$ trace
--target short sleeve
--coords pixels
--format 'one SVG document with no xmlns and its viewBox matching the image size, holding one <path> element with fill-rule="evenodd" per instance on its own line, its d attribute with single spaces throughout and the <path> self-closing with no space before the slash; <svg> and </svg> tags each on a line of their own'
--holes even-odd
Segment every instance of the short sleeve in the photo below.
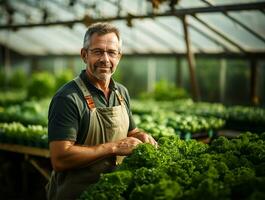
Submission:
<svg viewBox="0 0 265 200">
<path fill-rule="evenodd" d="M 76 141 L 78 129 L 78 119 L 80 118 L 77 107 L 74 101 L 67 97 L 61 96 L 57 96 L 52 99 L 49 109 L 48 120 L 48 139 L 50 143 L 50 141 L 59 140 L 65 140 Z"/>
</svg>

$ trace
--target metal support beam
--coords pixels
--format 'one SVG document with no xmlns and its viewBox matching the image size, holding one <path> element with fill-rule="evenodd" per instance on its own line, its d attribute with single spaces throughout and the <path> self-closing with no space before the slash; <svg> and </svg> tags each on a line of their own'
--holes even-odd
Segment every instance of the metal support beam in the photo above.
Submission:
<svg viewBox="0 0 265 200">
<path fill-rule="evenodd" d="M 46 169 L 41 166 L 40 165 L 37 160 L 33 159 L 34 158 L 29 158 L 28 160 L 31 165 L 44 177 L 47 181 L 50 180 L 50 175 L 51 177 L 49 170 Z"/>
<path fill-rule="evenodd" d="M 182 17 L 186 15 L 193 15 L 201 13 L 205 13 L 224 12 L 232 11 L 253 10 L 261 10 L 265 9 L 265 2 L 256 2 L 254 3 L 236 4 L 222 5 L 210 7 L 206 7 L 188 8 L 178 9 L 171 11 L 163 13 L 159 13 L 155 14 L 154 13 L 145 15 L 141 15 L 133 16 L 135 15 L 130 15 L 130 19 L 142 19 L 147 18 L 162 17 L 175 16 Z M 84 18 L 80 20 L 58 21 L 46 23 L 26 24 L 21 24 L 11 25 L 9 24 L 0 26 L 0 30 L 3 29 L 11 29 L 16 30 L 20 28 L 29 28 L 43 26 L 51 26 L 60 25 L 71 26 L 76 23 L 81 23 L 88 24 L 92 22 L 112 21 L 119 20 L 127 20 L 129 15 L 127 16 L 119 16 L 104 18 L 98 18 L 94 19 L 88 16 L 85 16 Z"/>
<path fill-rule="evenodd" d="M 251 78 L 250 83 L 250 93 L 251 103 L 254 105 L 258 105 L 259 101 L 259 98 L 257 94 L 257 61 L 255 60 L 251 60 L 250 63 Z"/>
<path fill-rule="evenodd" d="M 181 58 L 176 56 L 176 77 L 175 75 L 176 79 L 176 86 L 178 87 L 182 87 L 182 65 Z"/>
<path fill-rule="evenodd" d="M 154 92 L 156 80 L 156 63 L 155 59 L 150 57 L 149 59 L 148 57 L 147 64 L 147 90 L 149 93 Z"/>
<path fill-rule="evenodd" d="M 188 29 L 187 26 L 186 17 L 185 15 L 182 19 L 183 29 L 185 36 L 185 40 L 187 52 L 187 58 L 189 67 L 190 75 L 190 80 L 192 91 L 193 99 L 196 101 L 198 101 L 200 97 L 199 92 L 199 91 L 196 79 L 195 70 L 195 63 L 194 56 L 191 49 L 190 45 L 190 41 Z"/>
<path fill-rule="evenodd" d="M 261 60 L 265 60 L 265 52 L 263 51 L 261 52 L 256 52 L 258 53 L 253 52 L 249 52 L 245 54 L 232 52 L 220 52 L 218 53 L 214 52 L 198 53 L 194 53 L 194 55 L 197 59 L 197 57 L 204 58 L 213 58 L 218 59 L 222 58 L 231 59 L 240 59 L 247 60 L 254 59 Z M 149 57 L 162 57 L 167 58 L 171 56 L 173 57 L 178 56 L 176 57 L 184 58 L 186 57 L 186 53 L 160 53 L 149 51 L 150 52 L 141 53 L 137 52 L 131 53 L 123 53 L 123 56 L 130 57 Z M 77 54 L 69 55 L 64 55 L 50 54 L 47 54 L 43 55 L 29 55 L 27 56 L 37 58 L 41 58 L 50 57 L 48 58 L 57 57 L 74 57 L 78 56 Z"/>
<path fill-rule="evenodd" d="M 219 86 L 220 90 L 219 94 L 220 98 L 220 102 L 224 103 L 225 101 L 226 82 L 226 78 L 227 64 L 226 59 L 222 58 L 220 60 L 220 64 L 219 79 Z"/>
</svg>

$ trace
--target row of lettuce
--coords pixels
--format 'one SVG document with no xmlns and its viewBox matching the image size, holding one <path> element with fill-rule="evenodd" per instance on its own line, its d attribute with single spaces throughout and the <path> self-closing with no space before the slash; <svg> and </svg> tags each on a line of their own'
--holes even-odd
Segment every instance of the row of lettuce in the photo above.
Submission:
<svg viewBox="0 0 265 200">
<path fill-rule="evenodd" d="M 16 104 L 19 104 L 25 101 L 33 99 L 39 99 L 48 98 L 52 96 L 55 92 L 57 90 L 64 84 L 73 79 L 74 75 L 73 71 L 69 70 L 65 70 L 60 73 L 54 73 L 39 71 L 41 72 L 35 72 L 31 74 L 27 74 L 24 70 L 18 70 L 14 71 L 10 74 L 7 73 L 0 69 L 0 106 L 4 106 Z"/>
<path fill-rule="evenodd" d="M 47 128 L 40 125 L 29 125 L 25 126 L 22 124 L 17 122 L 14 122 L 10 123 L 0 123 L 0 143 L 15 144 L 34 147 L 43 148 L 48 148 L 48 139 Z"/>
<path fill-rule="evenodd" d="M 159 139 L 160 137 L 167 136 L 178 135 L 182 138 L 189 139 L 196 133 L 200 133 L 201 135 L 205 135 L 209 137 L 213 136 L 214 132 L 220 129 L 225 126 L 225 121 L 222 119 L 214 117 L 207 117 L 199 116 L 188 114 L 177 114 L 173 112 L 160 111 L 159 113 L 154 113 L 151 115 L 146 114 L 142 115 L 134 115 L 135 122 L 140 129 L 144 130 L 152 135 L 155 139 Z"/>
<path fill-rule="evenodd" d="M 146 114 L 151 115 L 158 114 L 164 111 L 167 112 L 171 111 L 180 115 L 188 115 L 200 117 L 214 117 L 225 121 L 225 128 L 229 128 L 234 129 L 241 131 L 246 131 L 261 132 L 265 131 L 265 109 L 261 107 L 239 106 L 226 106 L 220 103 L 195 102 L 190 99 L 186 99 L 182 100 L 172 101 L 165 102 L 149 101 L 132 101 L 132 109 L 134 114 L 142 115 Z"/>
<path fill-rule="evenodd" d="M 213 200 L 246 199 L 250 200 L 265 199 L 265 192 L 264 188 L 265 182 L 265 132 L 259 135 L 248 132 L 241 135 L 237 138 L 229 140 L 222 136 L 214 140 L 210 145 L 202 143 L 192 139 L 187 141 L 181 139 L 177 136 L 163 137 L 158 140 L 159 146 L 157 149 L 149 144 L 144 144 L 140 145 L 134 150 L 132 154 L 125 158 L 115 171 L 101 175 L 100 180 L 86 189 L 79 198 L 81 200 L 92 200 L 99 199 L 103 200 L 112 199 L 135 200 L 158 199 L 175 200 L 194 199 Z"/>
<path fill-rule="evenodd" d="M 226 106 L 220 103 L 195 102 L 191 99 L 182 99 L 184 100 L 169 101 L 159 102 L 150 100 L 146 101 L 142 101 L 134 100 L 132 102 L 132 108 L 134 113 L 143 114 L 148 114 L 156 112 L 162 110 L 170 110 L 178 113 L 182 113 L 203 116 L 212 116 L 217 117 L 228 120 L 249 122 L 257 124 L 265 122 L 265 109 L 261 107 L 239 106 Z"/>
<path fill-rule="evenodd" d="M 213 130 L 216 130 L 220 128 L 224 125 L 224 120 L 219 119 L 213 117 L 209 118 L 193 116 L 190 115 L 184 116 L 171 113 L 173 114 L 170 117 L 160 120 L 162 115 L 152 117 L 149 115 L 138 116 L 134 116 L 137 120 L 138 127 L 147 132 L 151 134 L 157 141 L 160 137 L 167 136 L 171 136 L 178 135 L 186 139 L 190 139 L 192 134 L 198 131 L 207 131 L 208 136 L 211 137 Z M 18 122 L 12 122 L 8 123 L 0 123 L 0 143 L 9 143 L 44 148 L 48 148 L 47 127 L 40 125 L 24 125 Z"/>
<path fill-rule="evenodd" d="M 131 105 L 133 114 L 141 116 L 144 115 L 149 115 L 153 116 L 154 114 L 167 113 L 171 112 L 180 115 L 185 115 L 201 117 L 213 117 L 218 118 L 224 120 L 228 123 L 249 124 L 253 126 L 257 126 L 265 124 L 265 109 L 259 107 L 233 106 L 227 107 L 222 104 L 218 103 L 208 103 L 202 102 L 196 103 L 189 99 L 173 101 L 164 102 L 150 101 L 142 101 L 133 100 Z M 10 122 L 15 121 L 20 122 L 24 124 L 30 124 L 47 125 L 47 120 L 48 106 L 51 99 L 43 99 L 41 100 L 36 100 L 26 101 L 20 104 L 13 105 L 9 106 L 0 106 L 0 122 Z"/>
<path fill-rule="evenodd" d="M 47 126 L 48 106 L 49 108 L 50 99 L 42 99 L 42 100 L 35 101 L 37 100 L 26 101 L 20 104 L 17 104 L 4 107 L 0 107 L 0 122 L 19 122 L 25 125 L 38 125 Z"/>
<path fill-rule="evenodd" d="M 211 138 L 216 132 L 218 130 L 225 128 L 231 128 L 245 131 L 246 130 L 259 133 L 265 131 L 265 109 L 254 107 L 246 107 L 240 106 L 226 107 L 222 104 L 204 103 L 196 103 L 189 99 L 183 100 L 166 102 L 146 101 L 132 101 L 131 107 L 135 121 L 138 127 L 153 135 L 157 139 L 164 136 L 178 135 L 182 138 L 189 139 L 198 133 L 202 133 Z M 38 101 L 34 100 L 24 102 L 19 104 L 0 107 L 0 142 L 9 142 L 34 146 L 38 146 L 39 141 L 34 145 L 31 141 L 36 139 L 32 131 L 28 126 L 33 126 L 42 127 L 42 132 L 43 136 L 39 137 L 41 133 L 36 133 L 37 140 L 43 140 L 41 147 L 45 147 L 44 143 L 47 142 L 47 118 L 50 99 L 43 99 Z M 21 139 L 21 141 L 14 139 L 15 135 L 10 132 L 14 131 L 18 135 L 18 139 L 24 137 L 29 139 Z"/>
</svg>

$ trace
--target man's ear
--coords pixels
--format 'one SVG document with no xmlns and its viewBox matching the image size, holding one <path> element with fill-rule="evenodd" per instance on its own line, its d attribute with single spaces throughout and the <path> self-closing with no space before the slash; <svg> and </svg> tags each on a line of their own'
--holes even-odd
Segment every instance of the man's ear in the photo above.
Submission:
<svg viewBox="0 0 265 200">
<path fill-rule="evenodd" d="M 82 59 L 84 63 L 87 63 L 87 52 L 85 48 L 82 48 L 80 54 Z"/>
</svg>

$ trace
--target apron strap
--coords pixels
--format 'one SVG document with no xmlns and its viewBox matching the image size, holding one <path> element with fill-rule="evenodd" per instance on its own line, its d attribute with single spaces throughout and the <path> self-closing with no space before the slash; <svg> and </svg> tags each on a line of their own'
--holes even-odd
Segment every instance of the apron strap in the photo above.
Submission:
<svg viewBox="0 0 265 200">
<path fill-rule="evenodd" d="M 118 90 L 119 89 L 115 89 L 115 92 L 121 105 L 124 103 L 124 98 L 123 97 Z"/>
<path fill-rule="evenodd" d="M 81 90 L 84 96 L 88 106 L 90 110 L 94 108 L 95 108 L 95 106 L 92 96 L 82 80 L 79 76 L 75 77 L 74 80 L 75 82 Z M 118 90 L 119 89 L 115 89 L 115 94 L 116 94 L 121 105 L 124 104 L 124 99 L 123 97 Z"/>
<path fill-rule="evenodd" d="M 95 108 L 95 106 L 92 96 L 91 95 L 89 96 L 85 96 L 86 101 L 88 106 L 90 110 L 94 108 Z"/>
<path fill-rule="evenodd" d="M 92 96 L 82 80 L 79 76 L 75 77 L 74 80 L 75 82 L 81 90 L 84 96 L 87 103 L 88 107 L 90 110 L 94 108 L 95 108 L 95 106 Z"/>
</svg>

